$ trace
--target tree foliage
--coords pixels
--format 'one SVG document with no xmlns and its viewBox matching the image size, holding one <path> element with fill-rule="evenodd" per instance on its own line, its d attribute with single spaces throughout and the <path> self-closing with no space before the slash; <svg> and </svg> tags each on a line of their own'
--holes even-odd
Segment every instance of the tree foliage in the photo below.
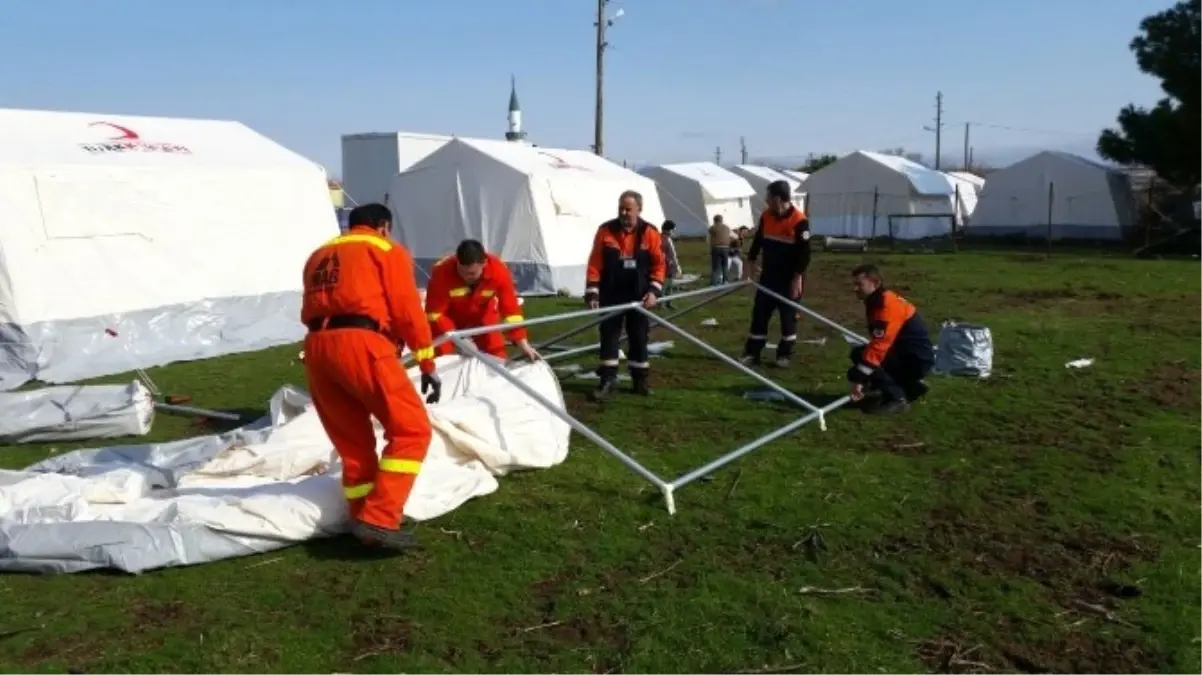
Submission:
<svg viewBox="0 0 1202 675">
<path fill-rule="evenodd" d="M 829 154 L 816 155 L 811 154 L 807 158 L 806 162 L 795 169 L 798 171 L 803 172 L 808 174 L 813 173 L 831 164 L 835 163 L 838 159 L 837 155 Z"/>
<path fill-rule="evenodd" d="M 1099 155 L 1124 165 L 1143 165 L 1155 170 L 1161 178 L 1181 186 L 1199 184 L 1202 161 L 1202 8 L 1202 0 L 1182 0 L 1169 9 L 1147 17 L 1140 24 L 1141 33 L 1129 43 L 1140 70 L 1161 80 L 1161 86 L 1166 95 L 1150 109 L 1130 104 L 1120 111 L 1117 118 L 1118 129 L 1104 129 L 1096 145 Z"/>
</svg>

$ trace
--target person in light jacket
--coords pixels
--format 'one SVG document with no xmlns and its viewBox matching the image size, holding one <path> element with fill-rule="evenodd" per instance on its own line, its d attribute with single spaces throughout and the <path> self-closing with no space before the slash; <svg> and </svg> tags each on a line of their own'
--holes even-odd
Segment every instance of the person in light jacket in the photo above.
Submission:
<svg viewBox="0 0 1202 675">
<path fill-rule="evenodd" d="M 665 281 L 664 295 L 670 298 L 674 288 L 674 280 L 680 276 L 681 270 L 677 253 L 674 242 L 674 232 L 677 225 L 671 220 L 666 220 L 661 227 L 663 252 L 667 268 L 667 277 Z M 668 309 L 672 309 L 672 303 L 670 300 L 662 304 Z"/>
</svg>

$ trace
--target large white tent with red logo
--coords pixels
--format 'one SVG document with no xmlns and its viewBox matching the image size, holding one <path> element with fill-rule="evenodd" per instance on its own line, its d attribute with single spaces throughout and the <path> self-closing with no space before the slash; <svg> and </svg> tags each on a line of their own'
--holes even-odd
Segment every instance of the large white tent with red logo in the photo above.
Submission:
<svg viewBox="0 0 1202 675">
<path fill-rule="evenodd" d="M 388 190 L 388 205 L 395 215 L 394 236 L 410 249 L 419 268 L 427 275 L 434 262 L 451 253 L 464 238 L 477 239 L 507 263 L 521 294 L 554 294 L 563 290 L 578 296 L 584 292 L 586 264 L 595 234 L 602 223 L 617 216 L 619 197 L 624 190 L 637 190 L 644 199 L 642 218 L 658 227 L 665 217 L 654 181 L 587 151 L 544 148 L 515 142 L 455 138 L 393 179 Z"/>
<path fill-rule="evenodd" d="M 339 232 L 321 167 L 237 122 L 0 109 L 0 390 L 10 390 L 29 380 L 61 383 L 186 360 L 212 357 L 295 341 L 304 334 L 299 321 L 300 270 L 311 250 Z"/>
</svg>

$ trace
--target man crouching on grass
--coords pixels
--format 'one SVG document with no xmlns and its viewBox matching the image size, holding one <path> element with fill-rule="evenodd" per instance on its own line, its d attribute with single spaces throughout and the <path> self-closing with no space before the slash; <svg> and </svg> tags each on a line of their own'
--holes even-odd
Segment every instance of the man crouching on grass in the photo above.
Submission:
<svg viewBox="0 0 1202 675">
<path fill-rule="evenodd" d="M 934 353 L 927 329 L 915 306 L 894 291 L 885 288 L 879 269 L 873 265 L 861 265 L 852 271 L 854 292 L 865 304 L 870 340 L 868 344 L 854 348 L 851 353 L 852 366 L 847 375 L 851 385 L 851 398 L 855 401 L 864 400 L 865 388 L 878 391 L 882 394 L 877 406 L 865 408 L 865 412 L 890 413 L 907 411 L 910 404 L 925 394 L 928 388 L 923 380 L 934 364 Z"/>
</svg>

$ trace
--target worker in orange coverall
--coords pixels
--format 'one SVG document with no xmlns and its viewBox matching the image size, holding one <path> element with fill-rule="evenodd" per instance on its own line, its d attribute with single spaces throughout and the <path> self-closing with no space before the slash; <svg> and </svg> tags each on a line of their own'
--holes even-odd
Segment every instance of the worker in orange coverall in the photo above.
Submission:
<svg viewBox="0 0 1202 675">
<path fill-rule="evenodd" d="M 425 309 L 435 338 L 455 330 L 507 323 L 521 323 L 524 319 L 513 280 L 506 264 L 499 258 L 487 252 L 479 241 L 469 239 L 460 243 L 454 254 L 438 262 L 432 270 L 426 294 Z M 482 352 L 503 360 L 507 359 L 505 338 L 499 331 L 474 336 L 473 341 Z M 507 331 L 508 338 L 532 361 L 540 357 L 531 346 L 524 326 Z M 435 348 L 439 356 L 454 353 L 455 345 L 448 340 Z"/>
<path fill-rule="evenodd" d="M 604 223 L 598 228 L 587 264 L 585 298 L 591 309 L 637 302 L 647 309 L 654 308 L 663 292 L 667 269 L 660 232 L 640 216 L 644 200 L 638 192 L 628 190 L 620 195 L 617 218 Z M 648 350 L 650 323 L 647 315 L 632 309 L 611 314 L 599 325 L 600 347 L 599 385 L 589 396 L 595 402 L 604 401 L 614 392 L 619 371 L 620 341 L 623 325 L 627 334 L 629 350 L 627 364 L 635 394 L 650 395 Z"/>
<path fill-rule="evenodd" d="M 432 339 L 415 280 L 412 256 L 391 238 L 391 211 L 382 204 L 365 204 L 350 211 L 348 232 L 325 243 L 312 254 L 304 266 L 302 320 L 309 330 L 304 343 L 304 364 L 314 407 L 343 464 L 342 481 L 352 520 L 351 533 L 363 543 L 401 550 L 417 545 L 412 533 L 402 529 L 403 511 L 427 452 L 433 432 L 426 409 L 400 361 L 398 351 L 406 344 L 415 356 L 421 372 L 421 389 L 428 403 L 437 403 L 442 387 L 435 370 Z M 382 424 L 386 444 L 381 457 L 377 456 L 372 416 Z"/>
</svg>

